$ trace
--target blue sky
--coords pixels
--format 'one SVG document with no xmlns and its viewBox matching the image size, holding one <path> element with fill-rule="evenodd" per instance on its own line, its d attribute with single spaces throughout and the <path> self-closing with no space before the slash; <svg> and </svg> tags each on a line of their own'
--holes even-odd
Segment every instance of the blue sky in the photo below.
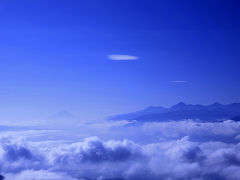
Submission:
<svg viewBox="0 0 240 180">
<path fill-rule="evenodd" d="M 0 5 L 0 107 L 0 118 L 5 119 L 34 119 L 47 116 L 56 112 L 63 110 L 71 112 L 82 118 L 88 120 L 101 118 L 116 113 L 133 111 L 151 105 L 169 106 L 180 101 L 191 103 L 209 104 L 217 101 L 221 103 L 240 102 L 240 63 L 239 58 L 240 38 L 239 34 L 240 26 L 240 14 L 239 9 L 240 5 L 238 1 L 193 1 L 125 0 L 64 0 L 20 0 L 1 0 Z M 113 60 L 111 55 L 128 55 L 119 57 L 126 60 Z"/>
</svg>

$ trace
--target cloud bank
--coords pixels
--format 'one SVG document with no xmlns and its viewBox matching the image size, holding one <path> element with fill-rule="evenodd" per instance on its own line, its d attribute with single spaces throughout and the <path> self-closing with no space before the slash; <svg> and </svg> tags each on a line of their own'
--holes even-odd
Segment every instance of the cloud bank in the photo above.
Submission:
<svg viewBox="0 0 240 180">
<path fill-rule="evenodd" d="M 201 123 L 190 121 L 182 121 L 180 122 L 148 123 L 141 124 L 121 123 L 105 127 L 105 134 L 99 135 L 103 138 L 95 137 L 91 137 L 69 141 L 56 140 L 52 141 L 47 140 L 45 135 L 41 140 L 33 140 L 19 137 L 15 132 L 14 136 L 9 134 L 5 135 L 1 134 L 0 147 L 0 173 L 8 180 L 80 180 L 157 180 L 161 179 L 165 180 L 179 180 L 183 179 L 198 180 L 217 180 L 225 179 L 235 180 L 239 179 L 240 173 L 240 132 L 240 122 L 229 121 L 213 123 Z M 113 130 L 118 137 L 111 136 Z M 45 132 L 42 131 L 38 133 L 40 135 Z M 96 130 L 100 125 L 95 125 Z"/>
<path fill-rule="evenodd" d="M 111 60 L 118 60 L 122 61 L 133 60 L 138 60 L 139 58 L 140 57 L 130 55 L 126 55 L 112 54 L 113 55 L 108 55 L 108 58 Z"/>
</svg>

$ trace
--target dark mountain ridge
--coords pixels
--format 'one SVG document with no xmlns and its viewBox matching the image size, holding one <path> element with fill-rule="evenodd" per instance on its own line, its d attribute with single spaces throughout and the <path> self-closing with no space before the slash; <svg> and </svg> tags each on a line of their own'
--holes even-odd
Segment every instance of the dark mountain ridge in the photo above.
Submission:
<svg viewBox="0 0 240 180">
<path fill-rule="evenodd" d="M 175 121 L 179 120 L 188 119 L 203 121 L 220 121 L 224 120 L 231 119 L 235 117 L 240 116 L 240 103 L 235 103 L 224 105 L 219 103 L 215 103 L 208 105 L 202 105 L 198 104 L 196 105 L 190 104 L 186 104 L 182 102 L 179 103 L 169 108 L 165 108 L 160 106 L 153 107 L 155 106 L 151 106 L 139 111 L 123 114 L 117 115 L 110 118 L 110 120 L 127 120 L 132 121 L 134 120 L 142 122 L 163 121 L 171 121 L 171 120 Z"/>
</svg>

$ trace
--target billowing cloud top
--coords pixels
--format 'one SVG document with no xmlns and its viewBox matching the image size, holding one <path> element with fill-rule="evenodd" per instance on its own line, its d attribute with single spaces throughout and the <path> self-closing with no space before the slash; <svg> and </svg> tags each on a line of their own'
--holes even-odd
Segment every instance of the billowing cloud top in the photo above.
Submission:
<svg viewBox="0 0 240 180">
<path fill-rule="evenodd" d="M 233 180 L 238 180 L 240 175 L 240 158 L 239 154 L 240 148 L 239 138 L 240 126 L 240 122 L 229 121 L 204 123 L 184 120 L 180 122 L 164 122 L 146 123 L 139 125 L 132 125 L 113 127 L 114 133 L 120 135 L 120 140 L 103 140 L 97 137 L 90 137 L 83 139 L 79 139 L 72 141 L 50 141 L 43 139 L 34 141 L 30 138 L 36 133 L 38 136 L 44 132 L 33 131 L 27 132 L 33 135 L 26 134 L 28 141 L 24 138 L 19 138 L 16 134 L 24 134 L 17 131 L 14 135 L 10 136 L 5 132 L 0 135 L 0 174 L 4 176 L 6 180 L 98 180 L 155 180 L 162 179 L 177 180 L 181 179 L 198 180 L 216 180 L 220 179 Z M 109 128 L 107 134 L 112 134 Z M 125 139 L 127 136 L 130 140 Z"/>
<path fill-rule="evenodd" d="M 124 60 L 138 60 L 139 58 L 140 57 L 129 55 L 125 55 L 115 54 L 111 54 L 113 55 L 108 55 L 108 58 L 112 60 L 121 60 L 119 61 Z"/>
</svg>

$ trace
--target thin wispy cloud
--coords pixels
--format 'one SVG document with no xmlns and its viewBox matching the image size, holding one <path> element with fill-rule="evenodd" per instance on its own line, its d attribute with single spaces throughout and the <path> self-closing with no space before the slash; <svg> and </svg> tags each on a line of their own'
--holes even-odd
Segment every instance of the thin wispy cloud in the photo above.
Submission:
<svg viewBox="0 0 240 180">
<path fill-rule="evenodd" d="M 113 55 L 108 55 L 108 58 L 111 60 L 113 60 L 126 61 L 131 60 L 138 60 L 139 58 L 140 57 L 129 55 L 125 55 L 115 54 L 111 54 Z"/>
<path fill-rule="evenodd" d="M 172 81 L 169 82 L 173 83 L 187 83 L 189 81 L 179 80 L 176 80 Z"/>
</svg>

